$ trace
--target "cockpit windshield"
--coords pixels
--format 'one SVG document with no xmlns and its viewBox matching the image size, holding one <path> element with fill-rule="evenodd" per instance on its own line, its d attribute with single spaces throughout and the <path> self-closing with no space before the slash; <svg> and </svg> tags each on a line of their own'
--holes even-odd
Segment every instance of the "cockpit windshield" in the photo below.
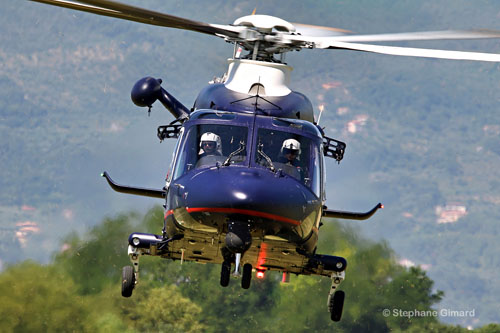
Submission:
<svg viewBox="0 0 500 333">
<path fill-rule="evenodd" d="M 177 154 L 173 175 L 174 180 L 192 170 L 216 167 L 224 167 L 243 164 L 252 167 L 266 168 L 275 173 L 293 178 L 309 188 L 319 197 L 321 192 L 322 175 L 321 142 L 303 134 L 298 130 L 287 126 L 288 131 L 255 127 L 255 139 L 248 143 L 248 127 L 239 125 L 213 124 L 204 123 L 187 127 L 180 140 L 180 144 Z M 250 164 L 247 159 L 247 155 L 249 151 L 253 152 Z"/>
<path fill-rule="evenodd" d="M 218 164 L 221 166 L 225 165 L 238 164 L 245 162 L 246 158 L 248 129 L 242 126 L 211 124 L 201 124 L 189 128 L 185 135 L 179 154 L 174 173 L 174 180 L 187 172 L 193 169 L 216 166 Z"/>
<path fill-rule="evenodd" d="M 300 181 L 313 190 L 318 196 L 320 192 L 321 176 L 321 161 L 319 155 L 319 147 L 310 139 L 304 136 L 287 132 L 262 128 L 258 130 L 257 145 L 254 156 L 255 163 L 276 172 L 279 170 Z"/>
</svg>

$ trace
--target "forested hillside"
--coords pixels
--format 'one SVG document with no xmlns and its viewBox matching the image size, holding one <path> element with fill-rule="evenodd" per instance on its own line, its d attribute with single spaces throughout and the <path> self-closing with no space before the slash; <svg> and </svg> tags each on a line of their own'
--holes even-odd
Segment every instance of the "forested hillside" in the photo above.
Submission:
<svg viewBox="0 0 500 333">
<path fill-rule="evenodd" d="M 0 177 L 0 266 L 30 258 L 50 265 L 25 264 L 5 273 L 14 276 L 24 270 L 53 277 L 53 269 L 63 269 L 62 257 L 50 262 L 51 254 L 60 250 L 62 238 L 75 231 L 75 243 L 90 228 L 101 224 L 102 218 L 132 209 L 143 212 L 159 202 L 113 193 L 99 174 L 105 169 L 118 182 L 161 189 L 174 142 L 158 143 L 155 128 L 173 120 L 159 105 L 155 105 L 150 116 L 130 103 L 130 89 L 139 78 L 150 75 L 163 78 L 165 88 L 190 108 L 199 90 L 215 76 L 224 73 L 232 47 L 221 39 L 173 29 L 164 29 L 85 14 L 26 1 L 3 2 L 0 14 Z M 497 296 L 500 292 L 499 226 L 500 212 L 500 71 L 499 64 L 404 58 L 343 51 L 306 50 L 286 56 L 288 64 L 294 67 L 291 87 L 308 95 L 317 111 L 322 104 L 325 110 L 320 123 L 327 135 L 347 142 L 346 156 L 340 165 L 328 162 L 328 208 L 346 210 L 366 210 L 380 201 L 387 207 L 368 222 L 351 222 L 371 244 L 389 243 L 395 262 L 421 268 L 407 271 L 428 275 L 435 283 L 428 295 L 443 291 L 445 295 L 434 308 L 475 311 L 475 318 L 440 318 L 444 322 L 476 327 L 500 321 Z M 481 28 L 500 30 L 500 4 L 486 0 L 400 1 L 289 1 L 286 7 L 276 1 L 134 1 L 125 2 L 201 21 L 225 24 L 251 12 L 257 4 L 257 13 L 275 15 L 289 21 L 339 27 L 359 33 L 372 33 Z M 446 41 L 396 44 L 410 46 L 500 53 L 499 41 Z M 319 235 L 323 243 L 335 236 L 335 226 Z M 68 290 L 84 287 L 73 275 Z M 362 277 L 353 269 L 346 283 Z M 125 228 L 112 235 L 126 240 Z M 182 296 L 193 302 L 194 296 L 183 289 Z M 346 322 L 361 316 L 348 313 Z M 121 261 L 127 259 L 121 249 Z"/>
<path fill-rule="evenodd" d="M 8 332 L 73 331 L 104 332 L 142 332 L 146 331 L 179 332 L 256 332 L 331 332 L 333 328 L 337 332 L 419 332 L 423 331 L 467 333 L 467 329 L 440 324 L 435 316 L 410 317 L 406 315 L 384 315 L 384 310 L 397 314 L 394 310 L 432 312 L 432 306 L 442 298 L 442 291 L 433 291 L 433 282 L 421 268 L 404 268 L 396 263 L 393 251 L 383 242 L 376 243 L 359 237 L 356 231 L 333 221 L 323 227 L 326 239 L 318 245 L 322 253 L 341 253 L 349 258 L 348 280 L 341 286 L 348 296 L 345 306 L 343 319 L 338 323 L 331 322 L 326 307 L 326 296 L 330 287 L 330 279 L 317 277 L 292 277 L 289 284 L 280 283 L 281 275 L 268 273 L 263 280 L 254 279 L 249 290 L 242 290 L 238 280 L 233 280 L 228 288 L 219 287 L 219 265 L 174 262 L 153 258 L 142 257 L 141 280 L 130 300 L 120 297 L 120 266 L 129 264 L 123 239 L 131 232 L 138 229 L 156 233 L 163 216 L 162 208 L 153 208 L 142 220 L 135 214 L 125 214 L 105 220 L 84 236 L 71 235 L 65 239 L 64 251 L 58 253 L 50 264 L 45 266 L 29 261 L 8 268 L 0 276 L 2 331 Z M 499 331 L 500 325 L 488 325 L 474 331 L 485 333 Z"/>
</svg>

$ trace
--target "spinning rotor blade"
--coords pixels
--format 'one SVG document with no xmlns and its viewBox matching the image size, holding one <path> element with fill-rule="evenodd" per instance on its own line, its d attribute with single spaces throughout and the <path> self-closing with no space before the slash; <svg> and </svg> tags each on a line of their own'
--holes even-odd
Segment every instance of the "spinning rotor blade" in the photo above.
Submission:
<svg viewBox="0 0 500 333">
<path fill-rule="evenodd" d="M 413 48 L 376 45 L 338 42 L 331 42 L 327 44 L 314 45 L 315 47 L 327 49 L 342 49 L 360 51 L 391 55 L 420 57 L 446 59 L 459 60 L 488 61 L 491 62 L 500 62 L 500 54 L 487 53 L 469 52 L 444 50 Z"/>
<path fill-rule="evenodd" d="M 451 30 L 445 31 L 430 31 L 420 32 L 398 33 L 383 34 L 363 35 L 356 35 L 340 36 L 331 38 L 332 41 L 349 42 L 376 42 L 399 41 L 413 41 L 436 40 L 465 39 L 475 39 L 496 38 L 500 38 L 500 31 L 488 30 L 473 30 L 469 31 Z"/>
<path fill-rule="evenodd" d="M 312 25 L 297 23 L 291 23 L 295 26 L 296 30 L 295 32 L 305 36 L 322 37 L 326 37 L 341 36 L 347 33 L 351 33 L 351 31 L 346 30 L 338 28 L 329 27 Z"/>
<path fill-rule="evenodd" d="M 392 55 L 461 60 L 500 62 L 500 54 L 456 51 L 401 47 L 351 43 L 354 42 L 376 42 L 399 41 L 421 41 L 430 40 L 473 39 L 500 38 L 500 31 L 486 30 L 458 31 L 460 30 L 436 31 L 382 34 L 366 35 L 346 35 L 338 29 L 333 28 L 332 33 L 337 33 L 337 36 L 332 35 L 323 37 L 318 34 L 317 36 L 304 34 L 300 35 L 288 36 L 288 39 L 296 43 L 304 42 L 307 47 L 327 49 L 342 49 L 369 52 Z M 327 31 L 328 28 L 311 26 L 310 29 L 313 35 L 315 31 Z"/>
<path fill-rule="evenodd" d="M 237 37 L 242 28 L 225 25 L 221 25 L 211 24 L 195 21 L 132 6 L 107 0 L 32 0 L 31 1 L 43 3 L 106 16 L 148 24 L 153 25 L 194 31 L 207 34 L 214 35 L 221 37 Z"/>
<path fill-rule="evenodd" d="M 304 48 L 341 49 L 360 51 L 401 56 L 409 56 L 448 59 L 500 62 L 500 54 L 440 50 L 361 44 L 352 42 L 416 41 L 451 39 L 465 39 L 500 38 L 500 31 L 487 30 L 465 31 L 442 31 L 363 35 L 346 35 L 348 31 L 341 29 L 300 24 L 292 24 L 278 18 L 260 15 L 254 15 L 237 19 L 233 25 L 224 25 L 210 24 L 186 19 L 108 0 L 30 0 L 38 2 L 68 8 L 121 19 L 153 25 L 194 31 L 224 38 L 228 41 L 241 43 L 248 50 L 256 50 L 270 58 L 276 53 L 281 53 Z M 270 32 L 275 24 L 274 29 L 279 31 L 278 35 Z M 247 21 L 238 23 L 242 18 Z"/>
</svg>

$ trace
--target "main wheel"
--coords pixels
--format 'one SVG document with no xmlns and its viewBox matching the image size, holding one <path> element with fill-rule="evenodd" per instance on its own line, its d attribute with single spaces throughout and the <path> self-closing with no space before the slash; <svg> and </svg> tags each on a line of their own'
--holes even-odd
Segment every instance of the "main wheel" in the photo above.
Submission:
<svg viewBox="0 0 500 333">
<path fill-rule="evenodd" d="M 336 322 L 340 321 L 342 314 L 345 295 L 344 291 L 338 290 L 337 290 L 331 299 L 332 306 L 331 313 L 331 320 Z"/>
<path fill-rule="evenodd" d="M 230 279 L 231 263 L 226 261 L 224 261 L 221 266 L 221 272 L 220 283 L 222 287 L 227 287 L 229 283 Z"/>
<path fill-rule="evenodd" d="M 133 290 L 135 286 L 135 277 L 134 268 L 131 266 L 124 266 L 122 270 L 122 296 L 125 297 L 130 297 L 132 294 Z"/>
<path fill-rule="evenodd" d="M 242 276 L 241 285 L 243 289 L 247 289 L 250 287 L 252 275 L 252 265 L 248 263 L 243 266 L 243 271 Z"/>
</svg>

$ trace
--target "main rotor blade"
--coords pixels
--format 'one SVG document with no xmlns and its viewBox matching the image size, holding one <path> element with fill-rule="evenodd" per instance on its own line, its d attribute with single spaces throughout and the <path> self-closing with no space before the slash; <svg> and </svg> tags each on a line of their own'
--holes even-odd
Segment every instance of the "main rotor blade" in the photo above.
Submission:
<svg viewBox="0 0 500 333">
<path fill-rule="evenodd" d="M 445 31 L 431 31 L 419 32 L 397 33 L 384 34 L 362 35 L 349 35 L 334 37 L 330 38 L 335 41 L 348 42 L 376 42 L 399 41 L 413 41 L 436 40 L 468 39 L 500 38 L 500 31 L 490 30 L 473 30 L 469 31 L 453 30 L 449 30 Z"/>
<path fill-rule="evenodd" d="M 238 37 L 240 28 L 227 25 L 222 25 L 210 24 L 186 19 L 145 9 L 107 0 L 38 0 L 29 0 L 31 1 L 38 2 L 71 9 L 92 13 L 104 16 L 112 17 L 142 23 L 153 25 L 194 31 L 202 33 L 224 37 Z"/>
<path fill-rule="evenodd" d="M 347 33 L 351 33 L 351 31 L 346 30 L 338 28 L 329 27 L 312 25 L 306 24 L 296 23 L 292 23 L 296 29 L 295 32 L 305 36 L 324 37 L 342 36 Z"/>
<path fill-rule="evenodd" d="M 446 59 L 459 60 L 488 61 L 489 62 L 500 62 L 500 54 L 487 53 L 469 52 L 444 50 L 413 48 L 376 45 L 338 42 L 331 42 L 329 43 L 315 45 L 315 47 L 326 49 L 341 49 L 361 51 L 375 53 L 402 56 L 407 56 Z"/>
</svg>

